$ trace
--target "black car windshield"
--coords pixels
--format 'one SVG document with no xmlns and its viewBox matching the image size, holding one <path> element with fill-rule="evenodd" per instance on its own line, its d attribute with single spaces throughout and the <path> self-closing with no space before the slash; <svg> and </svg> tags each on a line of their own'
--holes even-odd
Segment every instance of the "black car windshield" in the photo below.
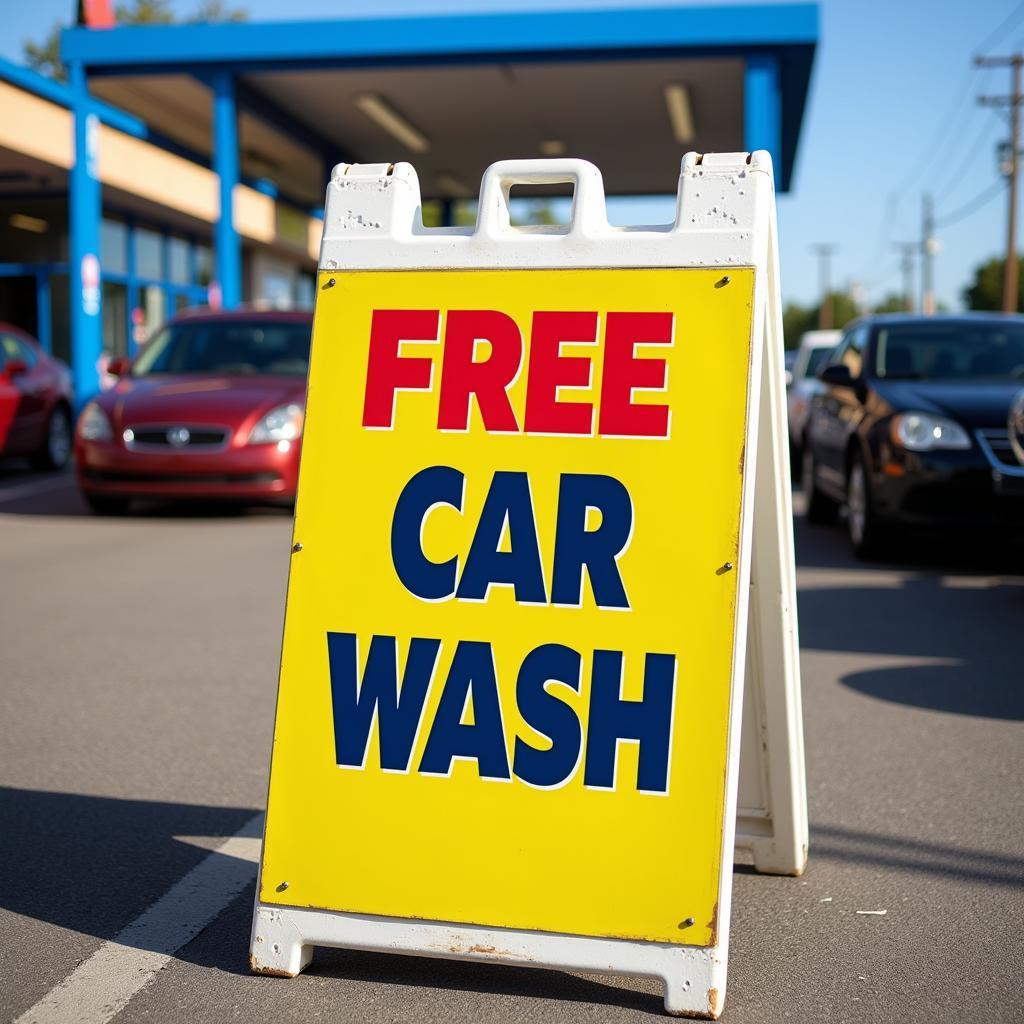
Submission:
<svg viewBox="0 0 1024 1024">
<path fill-rule="evenodd" d="M 259 375 L 306 376 L 312 328 L 305 322 L 224 320 L 174 323 L 162 329 L 145 347 L 132 367 L 132 376 L 183 374 L 201 374 L 235 376 Z"/>
<path fill-rule="evenodd" d="M 877 330 L 874 363 L 876 377 L 889 379 L 1024 379 L 1024 324 L 1009 322 L 936 322 L 883 325 Z"/>
<path fill-rule="evenodd" d="M 833 350 L 833 347 L 825 346 L 812 349 L 809 353 L 807 365 L 804 377 L 816 377 L 818 373 L 826 363 L 828 358 Z"/>
</svg>

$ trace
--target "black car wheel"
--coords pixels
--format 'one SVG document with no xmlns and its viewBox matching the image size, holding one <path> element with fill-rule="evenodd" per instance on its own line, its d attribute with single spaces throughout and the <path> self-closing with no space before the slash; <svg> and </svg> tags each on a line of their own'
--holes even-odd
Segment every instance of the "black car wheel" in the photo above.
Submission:
<svg viewBox="0 0 1024 1024">
<path fill-rule="evenodd" d="M 86 492 L 82 492 L 83 499 L 91 511 L 98 515 L 110 516 L 123 515 L 129 510 L 131 499 L 115 495 L 104 495 Z"/>
<path fill-rule="evenodd" d="M 864 559 L 875 557 L 883 553 L 890 538 L 889 533 L 880 521 L 875 511 L 867 472 L 861 453 L 855 452 L 851 458 L 847 481 L 847 529 L 850 542 L 855 555 Z"/>
<path fill-rule="evenodd" d="M 836 522 L 839 509 L 838 503 L 821 492 L 816 482 L 814 459 L 810 444 L 806 443 L 803 445 L 802 468 L 802 484 L 806 502 L 806 518 L 810 523 L 825 524 Z"/>
<path fill-rule="evenodd" d="M 72 439 L 71 419 L 67 409 L 60 404 L 52 412 L 48 422 L 43 446 L 32 458 L 33 467 L 42 470 L 59 470 L 64 468 L 70 459 Z"/>
</svg>

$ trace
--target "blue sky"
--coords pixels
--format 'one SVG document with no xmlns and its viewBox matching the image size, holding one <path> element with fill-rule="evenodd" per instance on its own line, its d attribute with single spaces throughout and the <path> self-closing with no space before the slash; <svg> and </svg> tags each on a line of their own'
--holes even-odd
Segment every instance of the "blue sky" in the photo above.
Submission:
<svg viewBox="0 0 1024 1024">
<path fill-rule="evenodd" d="M 821 34 L 792 191 L 779 201 L 783 291 L 786 299 L 813 302 L 819 287 L 814 243 L 834 243 L 833 281 L 838 286 L 857 281 L 871 303 L 902 286 L 893 242 L 920 238 L 922 192 L 934 193 L 941 249 L 936 259 L 936 288 L 939 299 L 955 309 L 961 305 L 960 293 L 976 263 L 1003 252 L 1007 204 L 1003 188 L 972 215 L 956 216 L 997 181 L 996 144 L 1008 134 L 1000 115 L 975 103 L 977 94 L 1008 92 L 1009 69 L 974 69 L 975 53 L 1004 53 L 1024 45 L 1024 2 L 1010 0 L 821 0 Z M 256 19 L 341 16 L 345 11 L 399 14 L 420 5 L 409 0 L 348 0 L 234 0 Z M 35 0 L 31 3 L 5 3 L 5 31 L 0 39 L 0 55 L 20 61 L 22 40 L 44 36 L 53 22 L 70 17 L 75 0 Z M 672 200 L 649 199 L 617 202 L 612 217 L 619 223 L 668 221 L 672 216 Z M 445 0 L 432 8 L 527 7 L 535 1 L 553 7 L 552 0 Z M 175 8 L 184 15 L 195 7 L 195 0 L 175 0 Z M 609 0 L 620 7 L 634 0 Z M 569 7 L 580 0 L 562 0 Z"/>
</svg>

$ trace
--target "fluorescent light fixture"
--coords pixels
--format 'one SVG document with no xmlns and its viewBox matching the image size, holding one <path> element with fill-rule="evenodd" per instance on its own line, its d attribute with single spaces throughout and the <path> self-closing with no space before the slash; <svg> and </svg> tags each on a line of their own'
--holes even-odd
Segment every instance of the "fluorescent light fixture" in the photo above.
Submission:
<svg viewBox="0 0 1024 1024">
<path fill-rule="evenodd" d="M 544 157 L 557 157 L 565 155 L 568 150 L 567 144 L 563 140 L 557 139 L 543 140 L 540 144 L 540 151 Z"/>
<path fill-rule="evenodd" d="M 423 153 L 429 150 L 430 144 L 428 139 L 378 95 L 369 93 L 358 95 L 355 99 L 355 105 L 365 114 L 399 142 L 415 153 Z"/>
<path fill-rule="evenodd" d="M 48 222 L 43 219 L 19 213 L 9 216 L 9 223 L 12 227 L 40 234 L 45 233 L 48 229 Z"/>
<path fill-rule="evenodd" d="M 688 144 L 693 142 L 696 134 L 688 86 L 680 84 L 671 84 L 664 87 L 664 95 L 668 113 L 675 141 L 680 144 Z"/>
<path fill-rule="evenodd" d="M 472 195 L 471 190 L 466 187 L 460 180 L 450 173 L 443 172 L 437 175 L 436 180 L 438 187 L 450 197 L 461 198 L 466 198 Z"/>
</svg>

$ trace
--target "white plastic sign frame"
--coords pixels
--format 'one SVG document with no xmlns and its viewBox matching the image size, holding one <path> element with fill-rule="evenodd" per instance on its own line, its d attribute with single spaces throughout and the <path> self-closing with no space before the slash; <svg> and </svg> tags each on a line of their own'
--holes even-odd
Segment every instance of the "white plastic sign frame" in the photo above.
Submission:
<svg viewBox="0 0 1024 1024">
<path fill-rule="evenodd" d="M 675 1015 L 718 1018 L 725 994 L 734 847 L 747 850 L 758 872 L 798 875 L 807 857 L 807 823 L 795 593 L 795 579 L 773 175 L 770 155 L 762 152 L 684 156 L 673 225 L 620 228 L 608 225 L 602 177 L 591 163 L 574 159 L 501 161 L 484 174 L 476 228 L 423 228 L 418 177 L 411 164 L 338 165 L 328 188 L 320 270 L 632 268 L 754 268 L 755 276 L 746 450 L 753 463 L 745 472 L 739 566 L 741 594 L 749 587 L 749 601 L 740 600 L 737 611 L 719 905 L 718 945 L 709 948 L 266 905 L 256 900 L 251 941 L 251 966 L 256 972 L 293 977 L 309 963 L 315 945 L 657 977 L 664 982 L 666 1011 Z M 525 231 L 510 226 L 509 193 L 515 185 L 569 183 L 575 188 L 569 225 Z"/>
</svg>

